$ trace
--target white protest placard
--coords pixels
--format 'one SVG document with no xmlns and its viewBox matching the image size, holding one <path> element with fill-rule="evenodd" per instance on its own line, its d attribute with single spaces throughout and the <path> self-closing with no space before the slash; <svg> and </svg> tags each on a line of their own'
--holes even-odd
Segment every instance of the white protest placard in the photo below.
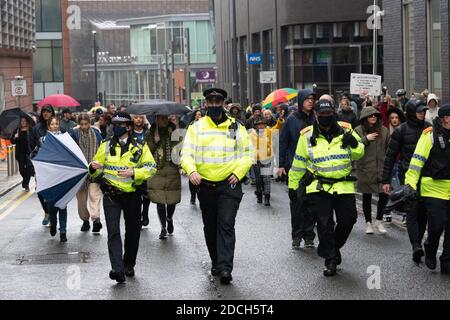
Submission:
<svg viewBox="0 0 450 320">
<path fill-rule="evenodd" d="M 365 74 L 361 74 L 351 73 L 350 93 L 354 95 L 360 95 L 380 96 L 382 92 L 382 77 L 377 75 Z"/>
<path fill-rule="evenodd" d="M 276 71 L 262 71 L 264 72 L 260 72 L 260 83 L 265 84 L 277 83 L 277 78 Z"/>
</svg>

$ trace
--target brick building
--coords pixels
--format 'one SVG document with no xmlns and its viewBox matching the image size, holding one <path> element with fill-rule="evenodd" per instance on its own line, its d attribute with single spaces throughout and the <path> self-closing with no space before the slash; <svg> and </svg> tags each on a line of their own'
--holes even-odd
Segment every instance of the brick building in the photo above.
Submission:
<svg viewBox="0 0 450 320">
<path fill-rule="evenodd" d="M 385 82 L 392 92 L 399 88 L 405 88 L 409 94 L 413 92 L 420 92 L 426 88 L 435 93 L 445 102 L 450 102 L 449 29 L 449 0 L 401 0 L 397 1 L 383 0 L 384 14 L 383 18 L 384 38 L 384 66 Z"/>
<path fill-rule="evenodd" d="M 71 84 L 71 61 L 70 38 L 69 30 L 67 25 L 68 13 L 68 0 L 35 0 L 36 10 L 36 49 L 33 56 L 33 103 L 37 103 L 47 96 L 60 93 L 60 94 L 72 95 Z"/>
<path fill-rule="evenodd" d="M 32 53 L 35 37 L 35 5 L 34 0 L 23 0 L 18 2 L 14 0 L 2 0 L 0 3 L 0 112 L 5 108 L 12 108 L 19 104 L 23 109 L 31 111 L 32 105 Z M 11 82 L 17 76 L 22 76 L 27 84 L 27 95 L 20 97 L 20 100 L 13 96 L 11 91 Z"/>
</svg>

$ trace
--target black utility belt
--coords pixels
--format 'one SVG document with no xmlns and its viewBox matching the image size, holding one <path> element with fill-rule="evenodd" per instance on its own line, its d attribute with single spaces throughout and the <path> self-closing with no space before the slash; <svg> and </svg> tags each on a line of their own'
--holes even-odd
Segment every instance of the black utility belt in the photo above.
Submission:
<svg viewBox="0 0 450 320">
<path fill-rule="evenodd" d="M 228 180 L 224 180 L 219 182 L 214 182 L 202 179 L 201 184 L 201 186 L 203 186 L 211 188 L 215 188 L 222 185 L 227 184 L 228 184 Z"/>
</svg>

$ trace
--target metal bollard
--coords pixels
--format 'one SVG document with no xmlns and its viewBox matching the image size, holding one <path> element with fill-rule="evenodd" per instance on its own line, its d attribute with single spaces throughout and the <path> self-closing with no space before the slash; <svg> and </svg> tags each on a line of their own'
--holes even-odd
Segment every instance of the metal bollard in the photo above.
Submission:
<svg viewBox="0 0 450 320">
<path fill-rule="evenodd" d="M 13 150 L 12 154 L 13 152 L 14 171 L 14 175 L 17 175 L 19 172 L 19 168 L 17 159 L 15 158 L 16 152 L 16 145 L 13 145 Z"/>
<path fill-rule="evenodd" d="M 14 165 L 12 155 L 13 155 L 12 150 L 12 146 L 7 146 L 7 166 L 8 176 L 12 176 L 14 175 L 13 171 Z"/>
<path fill-rule="evenodd" d="M 13 176 L 17 174 L 19 170 L 18 169 L 18 164 L 15 158 L 15 145 L 9 145 L 11 146 L 7 146 L 7 162 L 8 176 Z"/>
</svg>

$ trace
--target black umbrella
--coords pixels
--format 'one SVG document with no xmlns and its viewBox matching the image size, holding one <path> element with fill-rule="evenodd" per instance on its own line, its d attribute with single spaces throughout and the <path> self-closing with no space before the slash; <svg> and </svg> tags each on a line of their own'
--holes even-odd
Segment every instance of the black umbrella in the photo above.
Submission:
<svg viewBox="0 0 450 320">
<path fill-rule="evenodd" d="M 192 112 L 190 108 L 185 105 L 169 101 L 161 100 L 151 100 L 140 103 L 132 104 L 127 110 L 128 113 L 134 115 L 144 115 L 148 116 L 157 115 L 168 116 L 173 114 L 178 115 L 183 115 Z"/>
<path fill-rule="evenodd" d="M 21 118 L 23 117 L 27 119 L 31 127 L 35 124 L 33 119 L 26 113 L 17 107 L 17 108 L 10 109 L 3 111 L 0 115 L 0 136 L 3 138 L 10 139 L 14 132 L 18 128 Z"/>
</svg>

